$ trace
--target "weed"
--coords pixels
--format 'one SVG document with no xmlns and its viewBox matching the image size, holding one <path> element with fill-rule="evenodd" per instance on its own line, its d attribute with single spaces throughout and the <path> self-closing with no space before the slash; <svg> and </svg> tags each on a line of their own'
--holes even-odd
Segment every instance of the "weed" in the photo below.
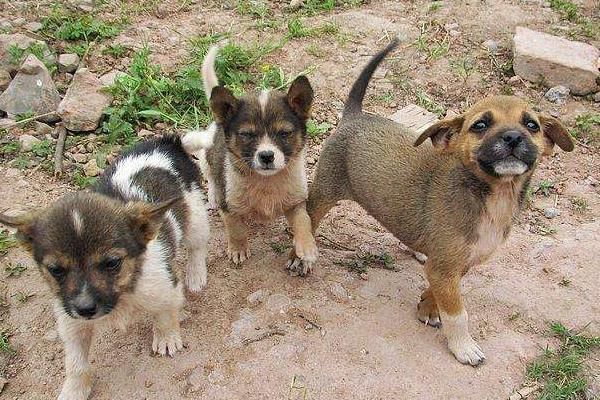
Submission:
<svg viewBox="0 0 600 400">
<path fill-rule="evenodd" d="M 308 120 L 306 125 L 307 133 L 309 137 L 314 138 L 318 137 L 328 132 L 332 127 L 331 123 L 325 122 L 318 123 L 311 119 Z"/>
<path fill-rule="evenodd" d="M 569 0 L 550 0 L 550 7 L 554 10 L 560 13 L 568 20 L 574 22 L 579 19 L 579 12 L 578 8 L 576 4 Z"/>
<path fill-rule="evenodd" d="M 270 246 L 273 251 L 278 254 L 283 254 L 288 251 L 291 247 L 292 246 L 288 243 L 284 242 L 274 242 L 270 243 Z"/>
<path fill-rule="evenodd" d="M 17 245 L 17 241 L 12 234 L 11 234 L 7 231 L 0 231 L 0 255 L 5 255 L 9 249 L 16 246 Z"/>
<path fill-rule="evenodd" d="M 503 95 L 511 96 L 514 95 L 514 91 L 513 87 L 507 84 L 501 87 L 500 92 Z"/>
<path fill-rule="evenodd" d="M 97 178 L 95 177 L 87 177 L 82 171 L 78 169 L 74 173 L 72 177 L 74 186 L 75 185 L 81 189 L 87 188 L 91 186 L 96 182 Z"/>
<path fill-rule="evenodd" d="M 18 141 L 11 141 L 7 143 L 6 143 L 1 146 L 0 147 L 0 154 L 4 155 L 8 155 L 17 153 L 20 147 L 20 145 Z"/>
<path fill-rule="evenodd" d="M 20 155 L 12 161 L 11 166 L 20 170 L 23 170 L 29 167 L 30 163 L 30 161 L 28 157 L 24 155 Z"/>
<path fill-rule="evenodd" d="M 13 297 L 20 303 L 26 303 L 29 299 L 30 298 L 34 296 L 36 294 L 31 293 L 27 293 L 22 291 L 18 291 L 11 297 Z"/>
<path fill-rule="evenodd" d="M 446 108 L 442 105 L 433 100 L 427 93 L 421 90 L 419 90 L 415 93 L 416 97 L 416 104 L 441 117 L 446 114 Z"/>
<path fill-rule="evenodd" d="M 11 64 L 20 64 L 24 61 L 26 57 L 32 54 L 42 62 L 48 69 L 52 73 L 56 67 L 54 63 L 51 59 L 51 54 L 52 55 L 47 47 L 44 43 L 34 42 L 24 49 L 15 44 L 14 44 L 8 48 L 8 59 Z"/>
<path fill-rule="evenodd" d="M 588 210 L 589 209 L 589 205 L 586 199 L 585 199 L 581 197 L 574 197 L 570 199 L 572 207 L 576 212 L 582 213 Z"/>
<path fill-rule="evenodd" d="M 537 187 L 536 192 L 540 192 L 541 193 L 545 196 L 549 196 L 551 189 L 554 189 L 554 183 L 548 180 L 541 180 Z"/>
<path fill-rule="evenodd" d="M 32 153 L 39 157 L 45 158 L 53 154 L 54 151 L 52 147 L 52 143 L 50 139 L 46 139 L 32 145 Z"/>
<path fill-rule="evenodd" d="M 433 60 L 438 59 L 447 55 L 450 47 L 450 43 L 447 35 L 444 34 L 441 39 L 437 38 L 441 32 L 441 27 L 436 23 L 423 23 L 420 28 L 420 34 L 414 44 L 418 51 L 427 53 L 427 60 Z"/>
<path fill-rule="evenodd" d="M 265 19 L 266 17 L 270 15 L 270 10 L 268 6 L 264 2 L 252 0 L 238 0 L 236 10 L 240 15 L 247 16 L 251 16 L 255 18 Z"/>
<path fill-rule="evenodd" d="M 374 97 L 376 100 L 389 105 L 395 101 L 395 96 L 393 92 L 389 91 L 382 94 L 376 95 Z"/>
<path fill-rule="evenodd" d="M 9 338 L 10 336 L 8 332 L 4 330 L 0 331 L 0 351 L 3 353 L 13 354 L 15 351 L 12 347 L 10 343 Z"/>
<path fill-rule="evenodd" d="M 544 223 L 540 222 L 538 222 L 535 227 L 535 233 L 536 233 L 542 236 L 549 236 L 553 235 L 557 233 L 557 229 L 553 227 L 545 225 Z"/>
<path fill-rule="evenodd" d="M 441 9 L 443 5 L 443 1 L 434 1 L 429 5 L 428 12 L 429 13 L 433 13 Z"/>
<path fill-rule="evenodd" d="M 89 44 L 87 43 L 79 43 L 75 44 L 69 44 L 66 46 L 66 50 L 68 53 L 72 53 L 76 54 L 81 58 L 85 55 L 89 48 Z"/>
<path fill-rule="evenodd" d="M 5 266 L 5 271 L 7 275 L 5 276 L 10 277 L 17 277 L 21 276 L 23 272 L 27 270 L 27 266 L 23 264 L 18 263 L 16 264 L 9 264 Z"/>
<path fill-rule="evenodd" d="M 508 318 L 509 321 L 514 321 L 520 318 L 521 317 L 521 313 L 519 312 L 513 312 Z"/>
<path fill-rule="evenodd" d="M 312 37 L 316 37 L 324 35 L 335 35 L 339 34 L 340 30 L 338 25 L 333 22 L 326 22 L 318 27 L 312 28 L 305 26 L 301 19 L 296 17 L 290 20 L 287 25 L 288 31 L 287 38 L 291 39 L 298 38 Z"/>
<path fill-rule="evenodd" d="M 47 35 L 56 39 L 68 41 L 84 41 L 87 43 L 114 37 L 121 31 L 123 22 L 104 21 L 96 16 L 88 14 L 82 15 L 71 12 L 57 4 L 52 10 L 49 16 L 42 19 L 43 28 L 43 32 Z"/>
<path fill-rule="evenodd" d="M 105 55 L 112 57 L 116 59 L 124 57 L 129 52 L 128 48 L 120 44 L 111 44 L 106 47 L 102 50 L 102 54 Z"/>
<path fill-rule="evenodd" d="M 575 126 L 570 132 L 573 137 L 577 139 L 584 139 L 592 143 L 597 142 L 600 137 L 600 113 L 588 113 L 577 116 L 575 120 Z"/>
<path fill-rule="evenodd" d="M 474 60 L 470 58 L 466 57 L 459 60 L 453 61 L 450 64 L 455 73 L 460 77 L 466 82 L 469 77 L 475 72 L 478 71 Z"/>
<path fill-rule="evenodd" d="M 568 278 L 564 278 L 557 284 L 560 286 L 565 287 L 569 287 L 571 283 L 571 280 L 567 279 Z"/>
<path fill-rule="evenodd" d="M 306 47 L 306 51 L 308 54 L 318 58 L 321 58 L 325 57 L 326 53 L 325 52 L 319 45 L 315 43 L 311 43 Z"/>
<path fill-rule="evenodd" d="M 530 380 L 543 383 L 543 388 L 539 398 L 543 400 L 557 400 L 585 398 L 584 392 L 588 385 L 587 380 L 583 373 L 583 364 L 586 357 L 592 350 L 600 346 L 600 337 L 587 337 L 573 332 L 560 323 L 552 323 L 550 327 L 552 335 L 560 340 L 560 347 L 554 350 L 545 348 L 543 355 L 529 365 L 527 369 L 527 375 Z"/>
</svg>

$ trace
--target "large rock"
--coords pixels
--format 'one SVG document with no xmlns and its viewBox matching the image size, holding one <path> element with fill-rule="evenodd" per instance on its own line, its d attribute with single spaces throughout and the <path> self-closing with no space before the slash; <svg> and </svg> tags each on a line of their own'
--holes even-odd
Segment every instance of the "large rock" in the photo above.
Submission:
<svg viewBox="0 0 600 400">
<path fill-rule="evenodd" d="M 60 101 L 60 97 L 55 85 L 45 65 L 35 56 L 30 54 L 23 63 L 19 71 L 6 90 L 0 97 L 0 110 L 4 111 L 10 114 L 20 115 L 30 113 L 37 115 L 47 114 L 56 111 L 58 105 Z M 56 120 L 56 115 L 52 115 L 41 118 L 41 120 L 51 122 Z"/>
<path fill-rule="evenodd" d="M 549 87 L 561 85 L 568 87 L 573 94 L 583 95 L 599 91 L 598 81 L 600 74 L 598 70 L 598 64 L 600 53 L 598 49 L 586 43 L 571 41 L 566 39 L 521 27 L 517 27 L 514 39 L 514 54 L 513 67 L 516 74 L 529 81 L 541 83 Z"/>
<path fill-rule="evenodd" d="M 102 82 L 92 73 L 86 68 L 82 68 L 77 71 L 73 78 L 73 82 L 67 91 L 65 97 L 58 107 L 58 113 L 62 119 L 67 129 L 73 131 L 90 131 L 94 130 L 98 127 L 105 109 L 111 104 L 112 98 L 110 95 L 100 90 L 103 88 Z"/>
<path fill-rule="evenodd" d="M 0 92 L 4 91 L 9 85 L 11 81 L 11 77 L 8 71 L 4 70 L 5 69 L 0 68 Z"/>
<path fill-rule="evenodd" d="M 23 51 L 24 51 L 32 46 L 39 46 L 43 51 L 43 57 L 46 62 L 54 62 L 55 58 L 54 54 L 49 49 L 46 43 L 43 41 L 32 38 L 20 33 L 16 33 L 14 34 L 0 34 L 0 68 L 7 70 L 9 73 L 13 73 L 17 71 L 19 67 L 19 62 L 22 60 L 15 59 L 10 53 L 11 48 L 16 47 Z"/>
</svg>

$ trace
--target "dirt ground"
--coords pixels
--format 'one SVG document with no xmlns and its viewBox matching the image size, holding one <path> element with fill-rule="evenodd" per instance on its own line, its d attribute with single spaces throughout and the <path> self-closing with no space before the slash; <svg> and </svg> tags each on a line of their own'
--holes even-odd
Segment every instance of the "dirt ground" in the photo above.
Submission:
<svg viewBox="0 0 600 400">
<path fill-rule="evenodd" d="M 536 189 L 542 180 L 554 183 L 547 196 L 535 192 L 508 240 L 489 262 L 471 270 L 462 282 L 472 333 L 487 355 L 486 363 L 477 369 L 459 364 L 447 349 L 442 332 L 417 322 L 415 310 L 421 292 L 426 286 L 421 265 L 403 250 L 397 240 L 354 203 L 342 202 L 322 221 L 318 239 L 321 255 L 318 267 L 309 278 L 290 277 L 284 268 L 286 256 L 280 247 L 291 242 L 283 219 L 257 228 L 251 241 L 252 257 L 238 270 L 227 262 L 223 225 L 216 213 L 211 213 L 212 240 L 209 261 L 209 287 L 199 295 L 188 295 L 183 314 L 182 333 L 186 348 L 174 358 L 162 358 L 151 355 L 151 324 L 145 316 L 125 331 L 99 332 L 90 357 L 96 374 L 93 399 L 505 399 L 526 383 L 525 368 L 547 346 L 556 344 L 547 335 L 550 320 L 598 336 L 600 332 L 600 245 L 600 165 L 597 148 L 581 143 L 571 154 L 558 151 L 538 168 L 531 186 Z M 329 37 L 296 39 L 268 57 L 293 73 L 315 64 L 316 68 L 309 77 L 316 91 L 315 119 L 336 124 L 343 100 L 362 65 L 391 36 L 399 32 L 407 43 L 389 59 L 373 80 L 366 103 L 367 110 L 387 116 L 418 98 L 415 90 L 421 90 L 449 111 L 458 112 L 481 97 L 506 90 L 507 86 L 545 111 L 556 113 L 571 126 L 577 114 L 600 111 L 600 105 L 590 99 L 570 97 L 561 106 L 544 100 L 545 89 L 532 84 L 511 81 L 497 66 L 510 59 L 511 36 L 519 24 L 552 33 L 575 29 L 539 0 L 444 1 L 440 9 L 432 12 L 428 1 L 372 1 L 354 8 L 342 8 L 305 19 L 311 24 L 333 19 L 347 38 L 342 42 Z M 10 340 L 16 352 L 4 369 L 8 382 L 0 398 L 37 400 L 55 398 L 64 379 L 63 350 L 57 336 L 48 293 L 33 263 L 24 251 L 16 248 L 0 259 L 3 265 L 22 263 L 28 268 L 20 277 L 3 277 L 0 284 L 9 305 L 2 313 L 2 326 L 11 333 Z M 177 2 L 165 2 L 159 19 L 153 12 L 140 13 L 114 42 L 137 46 L 147 40 L 155 60 L 168 69 L 176 67 L 185 53 L 185 39 L 197 35 L 231 30 L 234 41 L 249 42 L 275 34 L 253 30 L 254 20 L 216 2 L 197 1 L 180 8 Z M 38 209 L 74 187 L 41 171 L 24 171 L 0 165 L 0 209 Z M 415 47 L 422 24 L 434 21 L 448 30 L 449 52 L 434 60 Z M 392 255 L 394 269 L 372 265 L 362 277 L 346 266 L 363 253 Z M 593 355 L 590 370 L 591 396 L 600 396 L 599 355 Z M 309 167 L 311 175 L 320 148 L 320 139 L 310 142 Z M 487 39 L 498 42 L 498 57 L 494 62 L 482 45 Z M 455 66 L 467 57 L 477 67 L 464 77 Z M 598 17 L 597 4 L 594 0 L 577 2 L 588 15 Z M 551 206 L 560 209 L 559 217 L 546 219 L 542 210 Z M 315 43 L 325 55 L 318 58 L 307 53 L 306 48 Z M 14 297 L 19 291 L 34 295 L 22 304 Z M 573 199 L 583 199 L 587 207 L 578 211 Z M 36 19 L 31 8 L 23 16 Z M 96 70 L 107 67 L 99 60 Z"/>
</svg>

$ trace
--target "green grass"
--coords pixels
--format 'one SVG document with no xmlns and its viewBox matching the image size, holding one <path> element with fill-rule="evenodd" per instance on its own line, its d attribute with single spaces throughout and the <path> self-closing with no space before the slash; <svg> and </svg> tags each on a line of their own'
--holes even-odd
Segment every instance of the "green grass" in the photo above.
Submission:
<svg viewBox="0 0 600 400">
<path fill-rule="evenodd" d="M 344 7 L 355 7 L 365 3 L 365 0 L 305 0 L 302 8 L 301 9 L 302 13 L 309 15 L 314 15 L 325 12 L 331 12 L 337 8 Z"/>
<path fill-rule="evenodd" d="M 49 56 L 51 54 L 48 48 L 45 44 L 36 42 L 31 44 L 25 49 L 20 48 L 19 46 L 15 44 L 11 45 L 8 49 L 8 58 L 10 63 L 16 65 L 20 65 L 31 53 L 42 62 L 51 73 L 56 69 L 56 65 Z"/>
<path fill-rule="evenodd" d="M 318 58 L 322 58 L 325 57 L 326 53 L 322 48 L 321 46 L 315 43 L 311 43 L 306 47 L 306 51 L 308 54 Z"/>
<path fill-rule="evenodd" d="M 26 303 L 29 299 L 30 298 L 34 296 L 34 294 L 23 292 L 25 291 L 18 291 L 11 297 L 13 297 L 20 303 Z"/>
<path fill-rule="evenodd" d="M 238 0 L 236 10 L 240 15 L 263 19 L 269 16 L 271 12 L 267 4 L 260 1 L 244 0 Z"/>
<path fill-rule="evenodd" d="M 117 36 L 121 31 L 125 21 L 105 21 L 94 15 L 71 12 L 57 3 L 48 16 L 42 19 L 43 28 L 42 32 L 46 35 L 55 39 L 69 41 L 84 41 L 88 43 L 92 41 L 99 41 Z"/>
<path fill-rule="evenodd" d="M 583 213 L 589 209 L 589 205 L 586 199 L 579 197 L 574 197 L 570 199 L 572 207 L 576 212 Z"/>
<path fill-rule="evenodd" d="M 91 186 L 96 182 L 97 178 L 98 177 L 87 177 L 82 171 L 78 169 L 73 173 L 72 180 L 74 185 L 81 189 L 83 189 L 87 188 Z"/>
<path fill-rule="evenodd" d="M 418 38 L 413 44 L 418 51 L 427 54 L 427 60 L 435 60 L 444 57 L 449 53 L 450 43 L 447 35 L 443 35 L 440 39 L 439 35 L 440 29 L 437 22 L 432 23 L 423 23 L 420 28 L 420 33 Z"/>
<path fill-rule="evenodd" d="M 416 104 L 437 115 L 441 117 L 446 114 L 446 108 L 441 104 L 432 99 L 430 95 L 425 92 L 421 90 L 417 90 L 415 93 L 416 99 Z"/>
<path fill-rule="evenodd" d="M 9 336 L 10 336 L 8 332 L 4 330 L 0 331 L 0 352 L 7 354 L 13 354 L 15 351 L 11 345 L 10 343 Z"/>
<path fill-rule="evenodd" d="M 313 37 L 317 37 L 325 35 L 338 35 L 340 32 L 339 26 L 332 22 L 326 22 L 321 25 L 317 27 L 312 28 L 308 27 L 303 23 L 301 19 L 296 17 L 288 21 L 287 28 L 288 29 L 287 38 L 291 39 L 300 38 Z"/>
<path fill-rule="evenodd" d="M 395 261 L 392 256 L 385 252 L 379 254 L 375 254 L 368 252 L 359 255 L 354 259 L 348 262 L 340 263 L 346 266 L 350 272 L 355 272 L 359 274 L 366 273 L 369 266 L 378 266 L 387 270 L 396 271 Z"/>
<path fill-rule="evenodd" d="M 27 270 L 27 266 L 23 264 L 17 263 L 15 264 L 9 264 L 5 266 L 5 270 L 7 278 L 8 277 L 19 277 L 21 276 L 23 272 Z"/>
<path fill-rule="evenodd" d="M 17 246 L 17 241 L 12 234 L 11 234 L 7 231 L 0 231 L 0 255 L 5 255 L 8 251 L 9 249 L 14 247 Z"/>
<path fill-rule="evenodd" d="M 588 113 L 577 116 L 575 122 L 575 126 L 570 132 L 573 137 L 581 140 L 585 140 L 593 144 L 597 143 L 600 137 L 600 113 Z"/>
<path fill-rule="evenodd" d="M 102 50 L 102 54 L 105 55 L 112 57 L 116 59 L 121 58 L 127 55 L 129 51 L 125 46 L 118 44 L 111 44 L 106 47 Z"/>
<path fill-rule="evenodd" d="M 327 133 L 332 127 L 332 125 L 326 121 L 319 123 L 311 119 L 307 121 L 306 127 L 308 136 L 312 138 L 315 138 Z"/>
<path fill-rule="evenodd" d="M 76 43 L 68 44 L 65 48 L 66 52 L 69 53 L 77 54 L 80 58 L 84 56 L 88 50 L 89 49 L 89 45 L 86 41 L 82 43 Z"/>
<path fill-rule="evenodd" d="M 432 1 L 428 8 L 428 13 L 432 13 L 436 12 L 442 8 L 443 6 L 443 2 L 441 1 Z"/>
<path fill-rule="evenodd" d="M 549 180 L 541 180 L 535 192 L 539 192 L 545 196 L 547 197 L 554 188 L 554 183 Z"/>
<path fill-rule="evenodd" d="M 30 165 L 30 158 L 25 155 L 20 155 L 13 160 L 12 159 L 11 166 L 20 170 L 22 170 L 27 169 Z"/>
<path fill-rule="evenodd" d="M 52 140 L 46 139 L 32 145 L 32 150 L 31 150 L 34 155 L 44 158 L 49 156 L 53 154 L 54 153 L 54 149 L 52 144 Z"/>
<path fill-rule="evenodd" d="M 579 19 L 579 10 L 576 4 L 569 0 L 550 0 L 550 7 L 554 10 L 558 12 L 562 15 L 568 20 L 574 22 Z"/>
<path fill-rule="evenodd" d="M 19 151 L 20 145 L 18 141 L 11 141 L 9 142 L 4 144 L 0 146 L 0 154 L 5 155 L 10 155 L 15 154 Z"/>
<path fill-rule="evenodd" d="M 452 61 L 451 60 L 450 65 L 455 74 L 457 75 L 466 82 L 469 77 L 474 73 L 477 72 L 477 67 L 476 62 L 474 59 L 467 57 Z"/>
<path fill-rule="evenodd" d="M 286 242 L 274 242 L 270 243 L 270 245 L 271 249 L 277 254 L 282 254 L 286 253 L 290 248 L 291 250 L 291 244 L 290 244 Z"/>
<path fill-rule="evenodd" d="M 545 348 L 543 355 L 529 365 L 527 369 L 527 375 L 529 379 L 543 384 L 543 388 L 538 400 L 563 400 L 585 398 L 584 392 L 588 384 L 583 367 L 584 361 L 591 351 L 600 346 L 600 337 L 589 337 L 583 336 L 568 329 L 560 323 L 552 323 L 550 328 L 552 335 L 560 340 L 560 346 L 556 349 Z"/>
</svg>

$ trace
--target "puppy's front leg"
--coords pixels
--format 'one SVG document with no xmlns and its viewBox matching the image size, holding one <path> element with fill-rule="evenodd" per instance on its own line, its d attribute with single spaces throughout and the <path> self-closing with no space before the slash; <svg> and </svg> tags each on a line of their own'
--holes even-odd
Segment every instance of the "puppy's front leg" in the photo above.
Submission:
<svg viewBox="0 0 600 400">
<path fill-rule="evenodd" d="M 83 400 L 87 399 L 91 391 L 93 378 L 90 364 L 88 360 L 88 356 L 93 334 L 93 328 L 90 322 L 74 319 L 65 314 L 63 311 L 58 311 L 57 316 L 58 330 L 65 347 L 65 362 L 66 378 L 59 396 L 58 400 Z"/>
<path fill-rule="evenodd" d="M 293 208 L 286 211 L 285 215 L 293 231 L 293 238 L 295 255 L 300 262 L 296 266 L 288 264 L 288 268 L 293 271 L 298 273 L 300 276 L 304 276 L 311 272 L 318 258 L 318 249 L 313 234 L 311 226 L 311 220 L 306 210 L 306 203 L 302 202 Z"/>
<path fill-rule="evenodd" d="M 468 316 L 463 304 L 462 297 L 460 291 L 460 284 L 461 274 L 450 271 L 446 268 L 442 269 L 435 265 L 433 261 L 428 260 L 425 267 L 426 275 L 430 285 L 430 289 L 438 306 L 443 330 L 448 342 L 449 349 L 461 363 L 476 366 L 480 364 L 485 360 L 485 356 L 478 344 L 474 341 L 469 332 L 468 327 Z"/>
<path fill-rule="evenodd" d="M 234 264 L 238 265 L 250 257 L 250 252 L 247 241 L 247 227 L 244 221 L 238 214 L 227 211 L 221 211 L 221 213 L 224 223 L 228 240 L 228 254 L 229 258 Z"/>
</svg>

